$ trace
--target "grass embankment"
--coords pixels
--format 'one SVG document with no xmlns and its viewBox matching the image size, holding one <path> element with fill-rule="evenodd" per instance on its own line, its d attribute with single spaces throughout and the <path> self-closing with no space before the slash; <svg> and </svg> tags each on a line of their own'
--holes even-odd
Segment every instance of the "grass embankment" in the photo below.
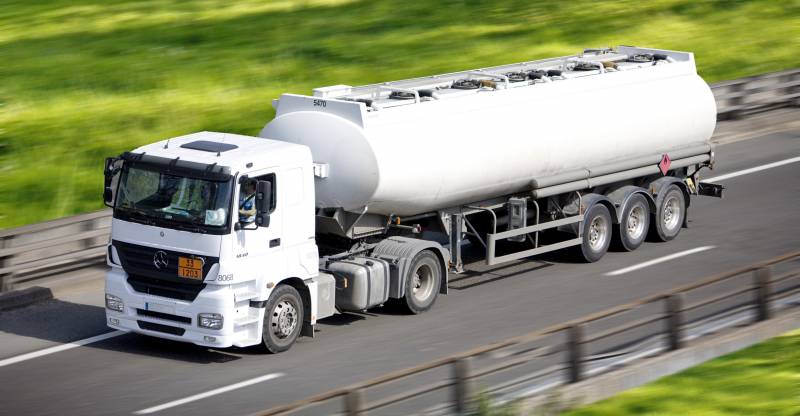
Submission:
<svg viewBox="0 0 800 416">
<path fill-rule="evenodd" d="M 564 414 L 564 416 L 644 415 L 689 415 L 722 416 L 747 415 L 794 416 L 800 415 L 800 329 L 733 354 L 724 356 L 658 381 L 623 393 L 609 399 Z"/>
<path fill-rule="evenodd" d="M 588 1 L 551 2 L 407 1 L 313 1 L 209 0 L 187 1 L 165 0 L 68 0 L 37 2 L 13 0 L 0 3 L 0 203 L 0 229 L 101 208 L 102 157 L 164 138 L 205 129 L 255 135 L 274 114 L 269 102 L 283 92 L 309 93 L 313 87 L 343 83 L 356 85 L 574 53 L 585 47 L 629 44 L 695 51 L 700 72 L 709 82 L 799 66 L 800 60 L 800 4 L 796 1 L 707 1 L 677 0 L 600 2 Z"/>
</svg>

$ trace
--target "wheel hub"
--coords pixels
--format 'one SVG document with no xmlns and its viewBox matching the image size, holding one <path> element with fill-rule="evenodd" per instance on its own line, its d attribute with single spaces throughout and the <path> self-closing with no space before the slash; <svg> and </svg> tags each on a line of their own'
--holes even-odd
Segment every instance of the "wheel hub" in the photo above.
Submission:
<svg viewBox="0 0 800 416">
<path fill-rule="evenodd" d="M 420 266 L 413 275 L 412 288 L 413 294 L 417 299 L 422 300 L 426 299 L 430 294 L 433 284 L 432 270 L 426 265 Z"/>
<path fill-rule="evenodd" d="M 294 331 L 297 325 L 297 310 L 293 304 L 285 300 L 278 303 L 274 308 L 271 319 L 271 326 L 274 333 L 276 335 L 280 338 L 285 338 L 291 335 Z"/>
<path fill-rule="evenodd" d="M 605 243 L 607 236 L 607 226 L 605 218 L 597 216 L 590 222 L 588 237 L 590 247 L 595 251 L 602 249 Z"/>
<path fill-rule="evenodd" d="M 644 229 L 644 210 L 641 206 L 637 206 L 633 208 L 628 216 L 626 224 L 627 233 L 630 238 L 634 240 L 638 240 L 643 233 Z"/>
<path fill-rule="evenodd" d="M 663 224 L 665 228 L 671 230 L 677 227 L 680 216 L 681 209 L 679 200 L 675 197 L 671 197 L 671 198 L 667 200 L 664 207 L 663 220 Z"/>
</svg>

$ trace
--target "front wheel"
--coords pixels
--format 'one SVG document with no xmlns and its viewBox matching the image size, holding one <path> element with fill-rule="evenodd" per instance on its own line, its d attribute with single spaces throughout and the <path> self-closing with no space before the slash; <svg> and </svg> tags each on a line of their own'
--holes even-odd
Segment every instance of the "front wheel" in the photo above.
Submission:
<svg viewBox="0 0 800 416">
<path fill-rule="evenodd" d="M 438 257 L 430 251 L 426 250 L 419 253 L 413 258 L 406 277 L 404 298 L 406 309 L 413 314 L 419 314 L 428 310 L 432 307 L 438 295 L 443 273 Z"/>
<path fill-rule="evenodd" d="M 262 339 L 264 347 L 271 353 L 279 353 L 288 350 L 294 343 L 298 337 L 303 323 L 303 307 L 300 295 L 294 287 L 287 285 L 279 285 L 272 293 L 267 303 L 263 324 Z"/>
</svg>

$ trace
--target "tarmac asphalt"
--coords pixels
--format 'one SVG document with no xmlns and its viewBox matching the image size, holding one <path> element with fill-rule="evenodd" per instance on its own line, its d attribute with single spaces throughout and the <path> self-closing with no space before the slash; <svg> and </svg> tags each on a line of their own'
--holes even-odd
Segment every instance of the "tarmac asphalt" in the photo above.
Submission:
<svg viewBox="0 0 800 416">
<path fill-rule="evenodd" d="M 128 415 L 143 411 L 161 415 L 244 415 L 495 341 L 582 316 L 731 269 L 800 249 L 800 161 L 725 179 L 725 199 L 694 197 L 689 212 L 690 224 L 675 241 L 664 243 L 648 243 L 632 253 L 610 252 L 596 264 L 580 264 L 554 258 L 533 258 L 490 270 L 475 264 L 476 273 L 455 277 L 449 295 L 440 297 L 432 311 L 420 316 L 408 316 L 379 308 L 363 314 L 343 314 L 323 321 L 315 339 L 303 338 L 287 353 L 266 356 L 254 349 L 210 349 L 131 334 L 118 335 L 101 341 L 5 365 L 3 360 L 105 333 L 102 282 L 94 278 L 54 291 L 57 299 L 0 314 L 0 415 Z M 752 135 L 747 141 L 741 130 L 737 138 L 717 147 L 717 168 L 704 176 L 713 177 L 800 156 L 800 128 L 793 127 L 786 131 Z M 620 274 L 610 273 L 655 259 L 704 246 L 708 249 Z"/>
</svg>

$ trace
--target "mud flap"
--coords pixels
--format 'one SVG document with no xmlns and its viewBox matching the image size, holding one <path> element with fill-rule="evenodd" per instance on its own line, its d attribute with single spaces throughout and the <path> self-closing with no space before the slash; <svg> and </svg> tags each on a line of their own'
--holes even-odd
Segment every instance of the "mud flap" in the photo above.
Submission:
<svg viewBox="0 0 800 416">
<path fill-rule="evenodd" d="M 314 325 L 307 321 L 304 321 L 300 332 L 300 336 L 314 338 L 315 334 L 315 325 Z"/>
</svg>

